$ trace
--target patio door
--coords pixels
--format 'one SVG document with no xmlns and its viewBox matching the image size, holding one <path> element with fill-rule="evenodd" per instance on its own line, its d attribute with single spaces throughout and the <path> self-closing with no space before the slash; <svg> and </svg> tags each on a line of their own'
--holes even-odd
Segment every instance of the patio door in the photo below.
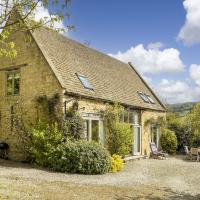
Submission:
<svg viewBox="0 0 200 200">
<path fill-rule="evenodd" d="M 151 126 L 151 142 L 154 142 L 159 150 L 160 147 L 160 132 L 159 127 L 155 126 Z"/>
<path fill-rule="evenodd" d="M 141 126 L 134 126 L 134 138 L 133 153 L 135 155 L 141 155 Z"/>
</svg>

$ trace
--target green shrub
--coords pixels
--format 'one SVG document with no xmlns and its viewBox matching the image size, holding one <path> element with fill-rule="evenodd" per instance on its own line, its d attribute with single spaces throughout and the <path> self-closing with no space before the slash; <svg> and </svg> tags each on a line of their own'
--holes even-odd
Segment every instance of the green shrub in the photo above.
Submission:
<svg viewBox="0 0 200 200">
<path fill-rule="evenodd" d="M 162 149 L 170 154 L 174 154 L 176 153 L 177 145 L 177 139 L 174 131 L 172 131 L 168 129 L 163 129 L 162 132 L 160 140 Z"/>
<path fill-rule="evenodd" d="M 117 154 L 121 156 L 129 155 L 131 153 L 133 140 L 133 134 L 130 128 L 130 125 L 125 123 L 116 123 L 116 126 L 110 132 L 108 140 L 108 150 L 109 150 L 111 154 Z"/>
<path fill-rule="evenodd" d="M 60 143 L 61 144 L 64 140 L 63 134 L 59 131 L 57 124 L 51 126 L 44 124 L 41 122 L 38 123 L 37 128 L 34 128 L 31 133 L 31 138 L 30 155 L 32 159 L 32 161 L 39 165 L 44 166 L 48 166 L 51 164 L 49 160 L 50 155 L 53 153 Z"/>
<path fill-rule="evenodd" d="M 103 174 L 109 172 L 111 167 L 111 160 L 110 155 L 107 150 L 98 144 L 80 140 L 81 141 L 67 141 L 63 144 L 58 146 L 56 150 L 53 153 L 50 159 L 51 161 L 51 166 L 54 170 L 64 172 L 76 173 L 87 174 Z"/>
<path fill-rule="evenodd" d="M 111 172 L 115 173 L 122 170 L 124 167 L 124 162 L 122 158 L 121 157 L 121 156 L 114 154 L 113 156 L 112 154 L 111 161 Z"/>
<path fill-rule="evenodd" d="M 106 135 L 106 142 L 107 148 L 111 154 L 117 154 L 121 156 L 129 155 L 130 154 L 132 150 L 133 138 L 133 134 L 129 124 L 124 123 L 120 123 L 120 117 L 122 113 L 122 107 L 121 107 L 117 104 L 112 105 L 114 106 L 108 106 L 106 110 L 105 110 L 103 114 L 104 118 L 105 129 Z"/>
</svg>

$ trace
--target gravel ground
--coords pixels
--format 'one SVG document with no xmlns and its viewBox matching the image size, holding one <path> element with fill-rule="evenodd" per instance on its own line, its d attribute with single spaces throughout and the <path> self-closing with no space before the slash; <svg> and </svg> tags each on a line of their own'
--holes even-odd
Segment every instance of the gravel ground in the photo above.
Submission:
<svg viewBox="0 0 200 200">
<path fill-rule="evenodd" d="M 115 196 L 106 196 L 113 193 L 121 195 L 119 199 L 124 199 L 128 193 L 132 198 L 127 197 L 127 199 L 139 199 L 137 195 L 146 194 L 146 198 L 142 197 L 141 199 L 153 199 L 149 195 L 158 197 L 156 199 L 165 199 L 164 196 L 168 195 L 168 198 L 171 194 L 171 199 L 200 199 L 200 163 L 196 162 L 185 161 L 182 157 L 177 157 L 175 158 L 170 158 L 166 160 L 156 160 L 150 159 L 131 161 L 127 163 L 125 169 L 121 172 L 114 174 L 111 173 L 103 175 L 80 175 L 57 173 L 33 167 L 27 164 L 13 162 L 0 160 L 0 197 L 3 195 L 1 199 L 22 199 L 22 194 L 26 196 L 24 199 L 37 199 L 36 196 L 32 197 L 32 195 L 38 194 L 39 190 L 43 189 L 48 193 L 51 189 L 51 192 L 65 193 L 67 189 L 71 191 L 75 188 L 73 195 L 78 198 L 72 198 L 70 195 L 70 199 L 94 199 L 94 196 L 89 196 L 85 198 L 88 194 L 85 196 L 79 196 L 83 193 L 82 189 L 92 191 L 100 192 L 105 195 L 104 199 L 117 199 L 116 194 Z M 12 196 L 12 191 L 15 191 L 15 197 Z M 46 199 L 55 199 L 50 197 Z M 102 199 L 100 197 L 96 199 Z M 26 192 L 28 192 L 28 197 Z"/>
</svg>

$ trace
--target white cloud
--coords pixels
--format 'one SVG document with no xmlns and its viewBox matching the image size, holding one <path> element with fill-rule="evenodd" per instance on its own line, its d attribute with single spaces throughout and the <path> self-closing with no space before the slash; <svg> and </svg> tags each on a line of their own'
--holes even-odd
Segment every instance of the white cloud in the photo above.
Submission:
<svg viewBox="0 0 200 200">
<path fill-rule="evenodd" d="M 149 43 L 147 47 L 149 49 L 159 49 L 164 47 L 164 44 L 160 42 L 157 42 L 153 43 Z"/>
<path fill-rule="evenodd" d="M 42 2 L 39 2 L 39 3 L 36 8 L 34 13 L 35 15 L 35 17 L 34 17 L 36 21 L 40 21 L 41 19 L 45 19 L 45 21 L 49 21 L 50 19 L 50 13 L 48 9 L 43 6 Z M 58 22 L 54 22 L 54 28 L 57 29 L 62 29 L 66 31 L 67 31 L 67 29 L 63 22 L 64 21 L 56 21 Z M 52 17 L 54 17 L 53 14 Z"/>
<path fill-rule="evenodd" d="M 198 87 L 194 87 L 189 85 L 185 82 L 181 81 L 170 80 L 166 79 L 162 79 L 160 84 L 157 84 L 157 86 L 153 88 L 155 89 L 155 90 L 161 98 L 165 103 L 178 103 L 194 101 L 199 101 L 200 97 L 200 88 Z"/>
<path fill-rule="evenodd" d="M 196 83 L 196 85 L 200 86 L 200 65 L 192 64 L 190 67 L 189 71 L 191 79 Z"/>
<path fill-rule="evenodd" d="M 186 19 L 185 23 L 181 29 L 178 35 L 178 39 L 183 41 L 185 44 L 190 45 L 200 43 L 200 1 L 198 0 L 184 0 L 183 4 L 186 11 Z"/>
<path fill-rule="evenodd" d="M 180 57 L 180 53 L 177 49 L 171 48 L 160 50 L 158 47 L 161 47 L 161 43 L 157 43 L 157 48 L 150 48 L 145 49 L 142 43 L 134 47 L 132 47 L 125 52 L 120 52 L 120 51 L 116 54 L 108 54 L 111 56 L 124 62 L 132 62 L 132 63 L 137 69 L 140 73 L 148 73 L 152 74 L 164 72 L 176 72 L 183 71 L 184 67 L 185 67 Z M 147 47 L 152 47 L 152 42 L 151 44 Z M 155 43 L 153 46 L 155 47 Z"/>
</svg>

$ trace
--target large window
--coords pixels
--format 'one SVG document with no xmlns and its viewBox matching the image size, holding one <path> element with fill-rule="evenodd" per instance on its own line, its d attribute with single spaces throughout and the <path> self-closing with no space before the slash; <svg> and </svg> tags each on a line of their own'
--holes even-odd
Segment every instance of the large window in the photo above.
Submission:
<svg viewBox="0 0 200 200">
<path fill-rule="evenodd" d="M 15 95 L 19 95 L 20 91 L 20 72 L 18 70 L 15 70 L 7 72 L 7 81 L 6 88 L 7 86 L 6 90 L 7 88 L 6 92 L 8 96 Z"/>
<path fill-rule="evenodd" d="M 103 120 L 101 119 L 102 118 L 97 116 L 90 114 L 87 116 L 83 116 L 83 118 L 85 121 L 85 139 L 87 139 L 89 141 L 94 141 L 103 145 L 104 145 L 104 135 L 103 124 Z"/>
<path fill-rule="evenodd" d="M 157 148 L 161 147 L 159 146 L 160 142 L 160 131 L 159 127 L 152 125 L 151 128 L 151 142 L 154 142 L 156 144 Z"/>
<path fill-rule="evenodd" d="M 141 153 L 142 140 L 140 139 L 142 138 L 141 131 L 141 112 L 136 110 L 134 111 L 127 111 L 127 110 L 123 112 L 121 117 L 121 121 L 125 123 L 129 123 L 130 125 L 131 130 L 133 131 L 133 135 L 134 139 L 133 140 L 134 142 L 132 146 L 132 154 L 135 155 L 140 155 Z"/>
<path fill-rule="evenodd" d="M 122 113 L 121 120 L 122 122 L 136 125 L 140 125 L 141 123 L 141 112 L 139 111 L 125 111 Z"/>
</svg>

